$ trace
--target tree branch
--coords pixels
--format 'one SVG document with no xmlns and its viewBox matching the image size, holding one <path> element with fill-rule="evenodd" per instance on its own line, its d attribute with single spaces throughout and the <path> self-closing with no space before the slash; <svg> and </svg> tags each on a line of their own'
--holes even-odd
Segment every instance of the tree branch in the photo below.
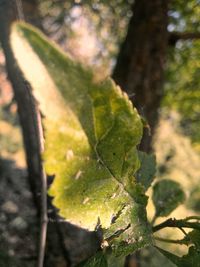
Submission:
<svg viewBox="0 0 200 267">
<path fill-rule="evenodd" d="M 169 32 L 169 35 L 168 44 L 173 46 L 175 45 L 177 41 L 182 40 L 189 40 L 200 39 L 200 32 Z"/>
<path fill-rule="evenodd" d="M 154 237 L 155 240 L 162 242 L 174 244 L 184 245 L 188 245 L 186 241 L 184 239 L 180 240 L 176 240 L 163 238 L 159 237 Z"/>
<path fill-rule="evenodd" d="M 190 228 L 200 230 L 200 226 L 199 222 L 189 222 L 185 220 L 178 220 L 170 218 L 171 219 L 168 219 L 160 224 L 157 225 L 152 228 L 153 232 L 156 232 L 164 228 L 170 227 L 182 229 L 180 228 Z"/>
</svg>

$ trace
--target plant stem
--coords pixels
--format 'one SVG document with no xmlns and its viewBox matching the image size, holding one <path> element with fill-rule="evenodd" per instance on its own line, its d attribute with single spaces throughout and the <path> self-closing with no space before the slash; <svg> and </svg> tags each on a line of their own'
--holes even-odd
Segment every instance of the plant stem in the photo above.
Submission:
<svg viewBox="0 0 200 267">
<path fill-rule="evenodd" d="M 200 221 L 200 216 L 188 216 L 190 217 L 186 217 L 185 220 L 186 221 L 193 220 Z"/>
<path fill-rule="evenodd" d="M 154 237 L 155 240 L 167 243 L 170 243 L 182 245 L 187 245 L 184 240 L 179 240 L 167 239 L 158 237 Z"/>
<path fill-rule="evenodd" d="M 180 228 L 178 229 L 185 228 L 190 228 L 200 230 L 200 224 L 197 222 L 189 222 L 186 220 L 177 220 L 173 218 L 171 218 L 157 225 L 152 228 L 154 233 L 155 232 L 156 232 L 164 228 L 169 227 Z"/>
<path fill-rule="evenodd" d="M 152 219 L 151 223 L 152 227 L 154 225 L 157 218 L 157 217 L 156 213 L 155 213 Z"/>
<path fill-rule="evenodd" d="M 47 207 L 47 183 L 46 174 L 43 166 L 42 173 L 42 177 L 41 200 L 41 212 L 40 231 L 40 236 L 39 245 L 38 260 L 37 267 L 43 267 L 45 252 L 46 243 L 47 229 L 48 224 Z"/>
</svg>

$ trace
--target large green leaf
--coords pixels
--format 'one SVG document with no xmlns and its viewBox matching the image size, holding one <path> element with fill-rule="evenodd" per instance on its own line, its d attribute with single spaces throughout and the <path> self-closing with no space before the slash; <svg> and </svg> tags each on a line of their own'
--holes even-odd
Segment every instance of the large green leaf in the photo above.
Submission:
<svg viewBox="0 0 200 267">
<path fill-rule="evenodd" d="M 150 235 L 146 217 L 146 198 L 140 186 L 136 183 L 133 175 L 139 167 L 139 163 L 136 146 L 140 141 L 142 134 L 142 126 L 140 118 L 136 110 L 128 99 L 127 95 L 109 79 L 102 83 L 97 83 L 91 70 L 86 69 L 78 63 L 74 62 L 57 47 L 49 42 L 41 33 L 27 24 L 17 23 L 12 27 L 11 43 L 17 61 L 24 74 L 34 89 L 34 94 L 39 103 L 39 107 L 44 116 L 45 140 L 45 150 L 44 155 L 45 167 L 48 174 L 55 174 L 55 178 L 48 194 L 54 197 L 53 203 L 59 210 L 62 216 L 72 223 L 93 231 L 99 222 L 104 230 L 113 225 L 112 231 L 106 235 L 107 239 L 119 229 L 126 229 L 123 234 L 131 232 L 129 243 L 142 240 L 141 244 L 145 245 L 150 242 Z"/>
<path fill-rule="evenodd" d="M 154 185 L 153 190 L 153 195 L 152 199 L 156 209 L 156 215 L 157 217 L 162 216 L 167 216 L 182 203 L 183 203 L 185 199 L 185 195 L 179 183 L 176 182 L 172 180 L 164 179 L 159 181 Z"/>
</svg>

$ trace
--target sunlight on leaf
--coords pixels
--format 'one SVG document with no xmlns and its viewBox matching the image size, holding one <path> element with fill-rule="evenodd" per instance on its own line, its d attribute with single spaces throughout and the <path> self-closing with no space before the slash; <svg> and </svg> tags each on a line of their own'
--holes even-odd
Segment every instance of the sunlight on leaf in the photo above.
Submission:
<svg viewBox="0 0 200 267">
<path fill-rule="evenodd" d="M 109 79 L 102 83 L 96 83 L 92 71 L 73 61 L 53 44 L 52 44 L 38 31 L 26 24 L 18 23 L 13 26 L 11 38 L 12 47 L 17 61 L 25 76 L 32 86 L 41 111 L 44 116 L 43 122 L 45 131 L 45 148 L 44 157 L 46 172 L 51 175 L 55 174 L 55 178 L 49 192 L 53 199 L 53 203 L 59 210 L 60 214 L 70 222 L 86 229 L 94 230 L 99 222 L 104 230 L 106 237 L 110 238 L 119 230 L 124 230 L 117 242 L 112 244 L 114 249 L 118 243 L 124 242 L 128 245 L 137 243 L 136 247 L 145 246 L 151 242 L 151 237 L 146 215 L 146 209 L 147 199 L 140 185 L 135 182 L 134 174 L 140 166 L 136 147 L 139 143 L 142 135 L 142 125 L 140 117 L 124 92 Z"/>
</svg>

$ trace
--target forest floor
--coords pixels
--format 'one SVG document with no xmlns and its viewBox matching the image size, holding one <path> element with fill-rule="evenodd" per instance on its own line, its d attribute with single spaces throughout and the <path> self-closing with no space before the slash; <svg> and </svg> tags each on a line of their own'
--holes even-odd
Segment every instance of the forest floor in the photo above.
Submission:
<svg viewBox="0 0 200 267">
<path fill-rule="evenodd" d="M 38 233 L 36 210 L 32 198 L 27 179 L 27 175 L 25 159 L 20 128 L 16 112 L 17 108 L 13 100 L 12 90 L 5 73 L 3 56 L 0 52 L 0 211 L 0 265 L 1 267 L 32 266 L 36 258 L 36 237 Z M 171 214 L 171 217 L 182 218 L 194 214 L 193 210 L 188 208 L 188 202 L 191 196 L 191 192 L 198 186 L 200 179 L 200 156 L 193 148 L 189 138 L 182 134 L 179 125 L 179 115 L 175 112 L 171 112 L 169 116 L 163 113 L 158 128 L 154 146 L 158 164 L 158 171 L 157 176 L 160 178 L 168 178 L 178 181 L 183 186 L 187 196 L 186 205 L 182 205 Z M 155 260 L 155 258 L 148 259 L 148 266 L 157 267 L 158 261 Z M 161 257 L 162 259 L 159 258 L 159 262 L 164 267 L 168 267 L 172 266 L 169 262 Z M 152 218 L 154 209 L 151 200 L 148 206 L 148 215 Z M 165 231 L 162 237 L 170 236 L 174 234 L 173 232 Z M 185 249 L 178 251 L 173 245 L 171 249 L 175 250 L 179 253 L 183 253 Z M 144 254 L 144 258 L 148 257 L 149 253 Z M 146 266 L 145 259 L 142 267 Z M 19 262 L 24 262 L 23 266 Z M 150 190 L 147 194 L 151 195 Z M 11 259 L 17 259 L 16 262 Z M 165 220 L 163 217 L 160 221 Z"/>
</svg>

